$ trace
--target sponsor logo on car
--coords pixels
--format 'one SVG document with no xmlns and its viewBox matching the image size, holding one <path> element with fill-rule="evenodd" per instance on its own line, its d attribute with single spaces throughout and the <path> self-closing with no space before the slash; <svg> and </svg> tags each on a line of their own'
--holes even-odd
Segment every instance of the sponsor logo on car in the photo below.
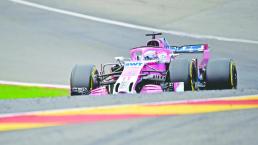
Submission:
<svg viewBox="0 0 258 145">
<path fill-rule="evenodd" d="M 143 65 L 143 63 L 141 62 L 129 62 L 125 63 L 125 66 L 128 67 L 139 67 Z"/>
</svg>

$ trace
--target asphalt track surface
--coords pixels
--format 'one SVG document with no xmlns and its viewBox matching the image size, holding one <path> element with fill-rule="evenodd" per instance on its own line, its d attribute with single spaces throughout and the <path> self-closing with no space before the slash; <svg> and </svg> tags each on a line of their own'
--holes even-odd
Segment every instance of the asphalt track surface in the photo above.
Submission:
<svg viewBox="0 0 258 145">
<path fill-rule="evenodd" d="M 0 1 L 0 39 L 1 43 L 0 64 L 0 80 L 32 82 L 56 84 L 68 84 L 71 68 L 77 63 L 92 63 L 97 64 L 112 61 L 114 56 L 128 56 L 128 49 L 142 44 L 148 39 L 142 36 L 147 32 L 72 17 L 25 6 L 6 1 Z M 133 144 L 242 144 L 257 144 L 258 116 L 257 109 L 236 111 L 184 116 L 179 116 L 104 122 L 53 127 L 0 133 L 0 144 Z M 200 0 L 192 2 L 166 1 L 132 1 L 122 2 L 110 0 L 108 6 L 98 1 L 70 1 L 66 0 L 44 1 L 33 0 L 33 2 L 90 15 L 159 28 L 171 30 L 177 30 L 187 32 L 243 39 L 258 40 L 257 31 L 258 17 L 256 13 L 258 2 L 254 0 L 220 1 L 204 1 Z M 96 98 L 84 96 L 59 98 L 55 99 L 34 99 L 10 101 L 1 101 L 0 113 L 6 113 L 30 111 L 76 107 L 95 106 L 178 100 L 246 95 L 258 93 L 258 66 L 257 49 L 258 45 L 254 44 L 231 42 L 183 37 L 164 34 L 174 45 L 197 43 L 209 43 L 213 58 L 230 57 L 236 61 L 239 75 L 239 88 L 235 91 L 213 91 L 157 94 L 149 95 L 143 95 L 106 96 L 102 98 Z"/>
</svg>

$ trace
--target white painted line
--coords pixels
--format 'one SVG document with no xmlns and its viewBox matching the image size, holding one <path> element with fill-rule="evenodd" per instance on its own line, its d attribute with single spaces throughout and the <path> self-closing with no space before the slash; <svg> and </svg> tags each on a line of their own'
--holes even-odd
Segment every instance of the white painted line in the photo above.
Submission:
<svg viewBox="0 0 258 145">
<path fill-rule="evenodd" d="M 70 108 L 59 109 L 47 110 L 43 110 L 26 112 L 8 113 L 4 114 L 0 114 L 0 118 L 7 117 L 13 117 L 23 115 L 29 115 L 41 113 L 55 113 L 67 111 L 74 111 L 87 110 L 102 109 L 111 108 L 122 107 L 126 107 L 134 105 L 157 105 L 174 104 L 192 102 L 197 102 L 210 101 L 214 101 L 230 99 L 240 99 L 250 97 L 257 98 L 258 96 L 258 94 L 256 95 L 239 96 L 223 97 L 216 98 L 198 99 L 188 100 L 170 101 L 157 102 L 141 103 L 129 104 L 111 105 L 102 106 L 92 107 L 88 107 Z"/>
<path fill-rule="evenodd" d="M 22 82 L 6 81 L 0 80 L 0 84 L 6 85 L 10 85 L 25 86 L 38 87 L 53 88 L 68 89 L 69 89 L 69 86 L 65 85 L 60 85 L 50 84 L 46 84 L 32 83 Z"/>
<path fill-rule="evenodd" d="M 147 31 L 160 32 L 174 35 L 187 37 L 201 39 L 207 39 L 223 41 L 232 42 L 236 42 L 254 44 L 258 44 L 258 41 L 256 40 L 252 40 L 237 38 L 232 38 L 216 36 L 208 35 L 195 34 L 183 32 L 175 31 L 171 30 L 167 30 L 149 27 L 138 25 L 128 23 L 112 20 L 107 19 L 88 15 L 69 11 L 51 7 L 35 3 L 23 0 L 8 0 L 10 1 L 24 5 L 36 8 L 45 10 L 62 14 L 80 18 L 90 20 L 99 22 L 109 24 L 135 29 Z"/>
</svg>

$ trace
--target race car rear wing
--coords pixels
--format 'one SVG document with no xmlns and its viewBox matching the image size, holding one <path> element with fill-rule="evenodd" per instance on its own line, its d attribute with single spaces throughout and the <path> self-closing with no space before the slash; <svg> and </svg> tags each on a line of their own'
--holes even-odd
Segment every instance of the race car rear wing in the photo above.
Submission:
<svg viewBox="0 0 258 145">
<path fill-rule="evenodd" d="M 208 48 L 208 44 L 195 44 L 197 45 L 192 45 L 176 46 L 171 46 L 167 49 L 169 49 L 173 52 L 171 54 L 174 56 L 179 55 L 181 53 L 203 53 L 203 56 L 200 62 L 198 63 L 199 67 L 200 68 L 205 68 L 207 65 L 210 58 L 210 53 Z"/>
<path fill-rule="evenodd" d="M 205 51 L 203 50 L 208 50 L 208 44 L 198 44 L 194 45 L 190 45 L 176 46 L 169 46 L 169 49 L 173 51 L 173 53 L 201 53 Z"/>
</svg>

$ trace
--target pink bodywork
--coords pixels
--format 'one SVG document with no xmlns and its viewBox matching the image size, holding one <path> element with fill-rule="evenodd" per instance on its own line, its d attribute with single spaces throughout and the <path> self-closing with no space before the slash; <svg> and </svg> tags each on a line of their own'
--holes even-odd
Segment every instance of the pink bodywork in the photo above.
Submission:
<svg viewBox="0 0 258 145">
<path fill-rule="evenodd" d="M 100 87 L 93 90 L 91 90 L 91 94 L 89 95 L 95 96 L 99 96 L 108 95 L 108 91 L 107 91 L 106 87 L 102 86 L 104 87 Z"/>
<path fill-rule="evenodd" d="M 145 85 L 142 89 L 140 93 L 144 94 L 145 93 L 159 93 L 163 92 L 163 91 L 160 85 L 156 85 L 148 84 L 150 85 Z"/>
<path fill-rule="evenodd" d="M 129 63 L 141 63 L 145 65 L 143 65 L 137 68 L 138 67 L 126 67 L 120 77 L 119 77 L 121 84 L 129 86 L 129 85 L 132 81 L 134 85 L 133 85 L 132 89 L 135 90 L 136 85 L 141 81 L 141 75 L 139 74 L 154 74 L 161 75 L 160 73 L 156 72 L 145 72 L 148 71 L 153 70 L 162 71 L 166 71 L 166 63 L 169 63 L 171 60 L 171 56 L 174 52 L 172 50 L 168 49 L 164 42 L 162 42 L 162 40 L 157 39 L 158 44 L 159 42 L 159 47 L 140 47 L 134 48 L 130 50 L 130 59 Z M 199 68 L 205 68 L 207 65 L 208 61 L 210 57 L 210 53 L 208 48 L 208 44 L 204 44 L 203 47 L 203 57 L 199 64 L 198 65 Z M 163 92 L 163 91 L 160 85 L 148 84 L 150 85 L 143 86 L 143 87 L 140 93 L 158 93 Z M 90 95 L 97 96 L 104 95 L 108 95 L 108 92 L 106 87 L 102 87 L 92 90 Z M 150 51 L 155 52 L 158 57 L 157 58 L 159 59 L 153 60 L 146 60 L 144 59 L 144 55 Z M 128 93 L 126 92 L 122 91 L 120 92 L 116 92 L 119 93 Z M 176 90 L 177 85 L 174 86 L 174 90 Z M 125 79 L 127 79 L 128 83 L 125 81 Z M 124 80 L 122 83 L 121 80 Z"/>
<path fill-rule="evenodd" d="M 141 47 L 139 48 L 135 48 L 130 50 L 131 61 L 144 61 L 144 58 L 143 58 L 145 54 L 146 53 L 150 51 L 155 51 L 157 56 L 159 57 L 159 60 L 163 59 L 163 62 L 157 63 L 157 61 L 145 61 L 149 66 L 160 71 L 165 71 L 166 69 L 165 62 L 170 62 L 170 58 L 171 50 L 166 49 L 159 47 L 160 48 L 152 47 Z M 144 66 L 143 71 L 148 70 L 150 70 L 151 69 L 146 66 Z M 137 54 L 141 54 L 141 58 L 137 57 Z M 164 57 L 165 58 L 160 58 L 160 57 Z"/>
<path fill-rule="evenodd" d="M 201 62 L 198 64 L 199 68 L 205 68 L 207 65 L 210 58 L 211 57 L 210 52 L 208 48 L 208 44 L 204 44 L 203 56 Z"/>
</svg>

